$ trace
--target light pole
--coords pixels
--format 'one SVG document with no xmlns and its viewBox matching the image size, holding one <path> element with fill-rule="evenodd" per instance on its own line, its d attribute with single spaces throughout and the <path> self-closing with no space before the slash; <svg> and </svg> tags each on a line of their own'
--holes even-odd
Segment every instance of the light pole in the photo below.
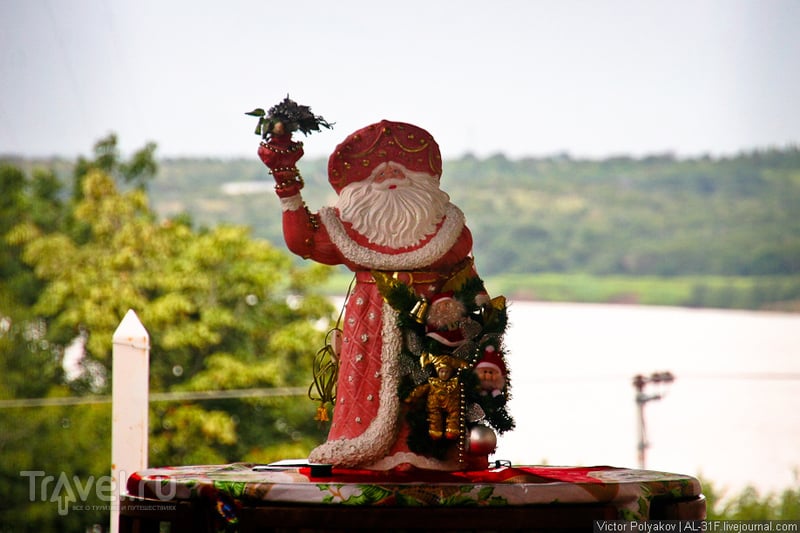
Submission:
<svg viewBox="0 0 800 533">
<path fill-rule="evenodd" d="M 656 372 L 647 377 L 640 374 L 633 377 L 633 384 L 636 390 L 636 395 L 635 400 L 637 405 L 638 415 L 639 438 L 638 443 L 638 463 L 640 469 L 645 469 L 645 464 L 646 450 L 649 446 L 646 435 L 646 427 L 644 413 L 644 407 L 647 402 L 662 399 L 662 394 L 653 394 L 649 395 L 644 392 L 645 386 L 650 383 L 663 384 L 667 384 L 673 382 L 675 378 L 671 372 Z"/>
</svg>

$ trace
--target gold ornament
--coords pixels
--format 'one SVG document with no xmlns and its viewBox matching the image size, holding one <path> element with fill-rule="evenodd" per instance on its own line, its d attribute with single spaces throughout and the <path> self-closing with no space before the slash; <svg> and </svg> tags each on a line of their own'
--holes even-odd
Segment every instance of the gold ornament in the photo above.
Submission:
<svg viewBox="0 0 800 533">
<path fill-rule="evenodd" d="M 429 307 L 429 304 L 426 298 L 424 296 L 419 300 L 414 305 L 409 314 L 418 324 L 423 324 L 425 323 Z"/>
</svg>

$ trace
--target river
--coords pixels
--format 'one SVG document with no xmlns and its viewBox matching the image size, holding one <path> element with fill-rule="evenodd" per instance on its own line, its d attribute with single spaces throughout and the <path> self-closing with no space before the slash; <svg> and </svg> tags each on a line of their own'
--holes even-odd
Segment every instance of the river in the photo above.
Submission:
<svg viewBox="0 0 800 533">
<path fill-rule="evenodd" d="M 493 459 L 507 459 L 517 464 L 637 466 L 638 420 L 632 377 L 667 370 L 675 376 L 675 382 L 660 388 L 650 384 L 645 389 L 646 394 L 661 394 L 661 399 L 647 402 L 645 410 L 649 446 L 646 457 L 646 468 L 700 476 L 713 482 L 717 489 L 733 495 L 749 484 L 763 493 L 798 486 L 800 471 L 800 315 L 775 313 L 614 305 L 546 303 L 518 301 L 510 303 L 506 346 L 512 381 L 511 411 L 518 428 L 501 436 Z"/>
</svg>

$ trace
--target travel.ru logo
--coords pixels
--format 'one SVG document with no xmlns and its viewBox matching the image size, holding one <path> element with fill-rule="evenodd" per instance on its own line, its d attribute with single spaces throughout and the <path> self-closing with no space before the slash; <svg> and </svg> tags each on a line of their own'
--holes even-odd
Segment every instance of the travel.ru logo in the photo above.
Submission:
<svg viewBox="0 0 800 533">
<path fill-rule="evenodd" d="M 28 493 L 29 501 L 34 502 L 38 501 L 56 503 L 58 507 L 58 515 L 65 516 L 71 510 L 111 510 L 112 506 L 117 504 L 114 495 L 115 481 L 111 474 L 97 477 L 90 476 L 84 480 L 76 475 L 69 476 L 65 471 L 57 475 L 48 474 L 44 471 L 38 470 L 26 470 L 20 472 L 20 476 L 28 479 Z M 176 489 L 173 485 L 166 488 L 168 492 L 160 493 L 163 487 L 157 485 L 155 496 L 161 500 L 168 500 L 175 497 Z M 103 505 L 86 505 L 94 494 Z M 121 472 L 122 477 L 126 479 L 125 473 Z"/>
</svg>

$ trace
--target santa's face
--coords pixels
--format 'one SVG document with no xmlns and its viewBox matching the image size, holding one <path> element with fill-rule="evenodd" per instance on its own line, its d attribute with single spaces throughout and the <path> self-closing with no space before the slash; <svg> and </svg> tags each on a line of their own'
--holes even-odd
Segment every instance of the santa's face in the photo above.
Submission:
<svg viewBox="0 0 800 533">
<path fill-rule="evenodd" d="M 378 167 L 371 176 L 377 190 L 397 189 L 399 183 L 407 177 L 402 166 L 390 163 L 386 163 Z"/>
<path fill-rule="evenodd" d="M 366 237 L 370 243 L 399 249 L 413 246 L 434 233 L 438 224 L 442 220 L 450 197 L 439 189 L 438 179 L 428 174 L 410 171 L 400 164 L 388 162 L 378 166 L 367 179 L 347 185 L 341 190 L 336 206 L 342 220 L 351 224 L 353 229 Z"/>
<path fill-rule="evenodd" d="M 482 365 L 475 369 L 475 372 L 480 382 L 482 389 L 487 391 L 503 389 L 505 382 L 502 374 L 498 368 L 493 365 Z"/>
<path fill-rule="evenodd" d="M 443 298 L 432 303 L 427 317 L 427 323 L 436 328 L 443 328 L 454 325 L 466 315 L 466 308 L 461 302 L 454 298 Z"/>
</svg>

